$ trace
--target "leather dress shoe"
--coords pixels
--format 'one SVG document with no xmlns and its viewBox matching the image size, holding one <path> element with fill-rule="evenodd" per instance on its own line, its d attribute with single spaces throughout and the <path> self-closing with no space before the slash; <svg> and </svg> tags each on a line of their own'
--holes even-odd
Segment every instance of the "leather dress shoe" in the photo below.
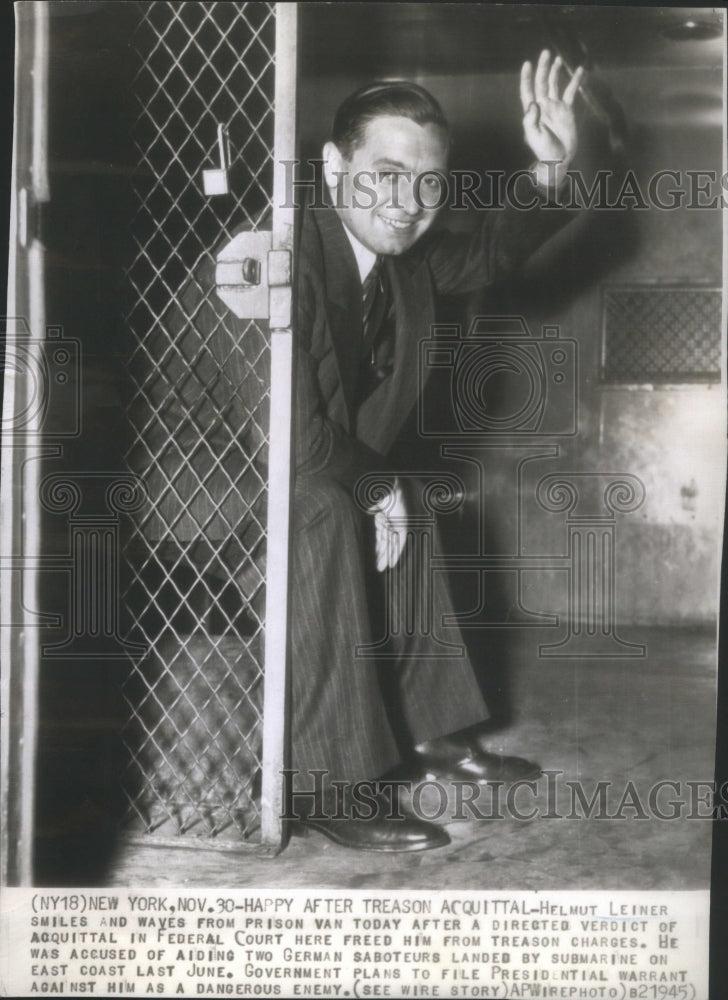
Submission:
<svg viewBox="0 0 728 1000">
<path fill-rule="evenodd" d="M 400 814 L 401 818 L 390 816 L 391 806 L 381 796 L 376 796 L 378 808 L 373 818 L 358 817 L 356 813 L 338 816 L 333 809 L 325 816 L 318 819 L 316 815 L 300 816 L 293 828 L 295 835 L 307 835 L 311 830 L 319 832 L 338 845 L 364 851 L 389 853 L 422 851 L 445 846 L 450 843 L 450 837 L 443 828 L 408 814 Z"/>
<path fill-rule="evenodd" d="M 498 782 L 506 784 L 537 779 L 543 772 L 538 764 L 519 757 L 511 756 L 503 756 L 480 750 L 467 749 L 444 756 L 441 752 L 415 751 L 415 766 L 427 780 L 439 779 L 447 781 L 465 780 L 482 784 Z"/>
</svg>

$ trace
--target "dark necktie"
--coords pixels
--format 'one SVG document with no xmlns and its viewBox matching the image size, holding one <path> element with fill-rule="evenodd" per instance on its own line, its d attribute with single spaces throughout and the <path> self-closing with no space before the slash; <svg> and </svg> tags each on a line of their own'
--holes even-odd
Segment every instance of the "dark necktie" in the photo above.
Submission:
<svg viewBox="0 0 728 1000">
<path fill-rule="evenodd" d="M 369 353 L 382 322 L 385 303 L 385 297 L 382 278 L 382 257 L 378 255 L 369 273 L 364 279 L 362 288 L 364 349 L 364 353 Z"/>
<path fill-rule="evenodd" d="M 371 270 L 364 280 L 362 287 L 363 333 L 361 353 L 361 366 L 359 380 L 359 394 L 362 401 L 367 398 L 376 387 L 392 373 L 394 354 L 394 322 L 389 314 L 389 286 L 382 256 L 378 255 Z"/>
</svg>

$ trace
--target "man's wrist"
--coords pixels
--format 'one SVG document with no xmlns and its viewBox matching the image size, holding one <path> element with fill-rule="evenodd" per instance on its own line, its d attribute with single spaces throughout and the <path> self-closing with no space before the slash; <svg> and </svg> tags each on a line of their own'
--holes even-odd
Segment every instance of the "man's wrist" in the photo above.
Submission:
<svg viewBox="0 0 728 1000">
<path fill-rule="evenodd" d="M 529 171 L 533 177 L 536 186 L 551 199 L 560 192 L 565 182 L 569 163 L 562 160 L 552 160 L 542 161 L 534 161 Z"/>
</svg>

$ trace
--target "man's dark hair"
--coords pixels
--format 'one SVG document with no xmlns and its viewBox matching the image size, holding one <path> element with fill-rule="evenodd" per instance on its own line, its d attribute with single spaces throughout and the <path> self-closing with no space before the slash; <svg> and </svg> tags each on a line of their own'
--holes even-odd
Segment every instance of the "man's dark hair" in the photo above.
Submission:
<svg viewBox="0 0 728 1000">
<path fill-rule="evenodd" d="M 357 146 L 363 141 L 366 128 L 369 122 L 381 116 L 396 116 L 408 118 L 419 125 L 434 124 L 448 131 L 448 123 L 439 104 L 429 92 L 417 84 L 405 81 L 371 83 L 361 88 L 345 99 L 336 112 L 333 123 L 331 139 L 343 155 L 349 158 Z"/>
</svg>

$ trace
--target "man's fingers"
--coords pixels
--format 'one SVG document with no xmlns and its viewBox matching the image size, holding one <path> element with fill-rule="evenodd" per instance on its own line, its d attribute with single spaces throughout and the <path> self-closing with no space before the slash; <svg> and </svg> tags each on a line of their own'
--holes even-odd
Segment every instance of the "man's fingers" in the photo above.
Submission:
<svg viewBox="0 0 728 1000">
<path fill-rule="evenodd" d="M 381 572 L 388 567 L 388 555 L 386 542 L 383 538 L 381 545 L 377 547 L 376 566 L 378 571 Z"/>
<path fill-rule="evenodd" d="M 380 539 L 380 543 L 377 548 L 377 568 L 380 572 L 393 566 L 395 561 L 393 558 L 393 550 L 391 538 L 391 532 L 387 528 L 383 528 Z"/>
<path fill-rule="evenodd" d="M 380 512 L 375 515 L 375 531 L 376 569 L 381 572 L 388 568 L 393 568 L 398 560 L 400 552 L 400 542 L 398 532 L 392 527 L 385 514 Z"/>
<path fill-rule="evenodd" d="M 549 50 L 545 49 L 540 54 L 536 69 L 534 90 L 535 92 L 535 100 L 540 101 L 545 100 L 548 96 L 548 80 L 551 56 Z"/>
<path fill-rule="evenodd" d="M 401 552 L 401 541 L 399 532 L 390 528 L 388 540 L 388 552 L 387 550 L 388 559 L 387 564 L 389 568 L 394 568 L 399 559 Z"/>
<path fill-rule="evenodd" d="M 376 567 L 380 572 L 388 568 L 393 568 L 398 561 L 406 540 L 407 513 L 405 499 L 399 486 L 395 483 L 393 490 L 383 501 L 369 508 L 369 512 L 374 516 Z"/>
<path fill-rule="evenodd" d="M 382 513 L 377 513 L 374 518 L 375 530 L 375 543 L 376 565 L 377 570 L 381 572 L 385 567 L 386 546 L 385 541 L 385 522 Z"/>
<path fill-rule="evenodd" d="M 391 534 L 388 533 L 385 543 L 384 564 L 386 568 L 391 568 L 393 564 L 392 557 L 393 556 L 391 538 Z"/>
<path fill-rule="evenodd" d="M 537 134 L 540 120 L 540 108 L 537 102 L 533 101 L 528 107 L 524 116 L 523 125 L 527 135 L 532 133 L 535 129 L 535 134 Z"/>
<path fill-rule="evenodd" d="M 548 95 L 553 100 L 559 100 L 559 76 L 562 66 L 562 61 L 561 56 L 557 56 L 554 60 L 548 78 Z"/>
<path fill-rule="evenodd" d="M 531 62 L 528 61 L 523 64 L 521 71 L 520 84 L 520 96 L 524 113 L 528 111 L 530 105 L 534 102 L 535 98 L 533 86 L 533 68 Z"/>
<path fill-rule="evenodd" d="M 561 56 L 556 56 L 552 63 L 550 51 L 545 48 L 540 54 L 534 75 L 533 64 L 529 61 L 525 62 L 521 68 L 520 85 L 520 97 L 524 114 L 528 114 L 533 104 L 547 99 L 559 101 L 559 79 L 564 64 Z M 561 99 L 568 107 L 573 103 L 584 75 L 584 67 L 579 67 L 572 76 Z"/>
<path fill-rule="evenodd" d="M 564 91 L 563 97 L 563 101 L 566 105 L 571 106 L 575 100 L 576 94 L 583 78 L 584 74 L 584 67 L 580 66 L 575 72 Z"/>
<path fill-rule="evenodd" d="M 376 565 L 377 571 L 381 572 L 396 565 L 401 555 L 405 539 L 404 532 L 393 526 L 384 514 L 376 514 L 375 519 L 375 537 Z"/>
</svg>

